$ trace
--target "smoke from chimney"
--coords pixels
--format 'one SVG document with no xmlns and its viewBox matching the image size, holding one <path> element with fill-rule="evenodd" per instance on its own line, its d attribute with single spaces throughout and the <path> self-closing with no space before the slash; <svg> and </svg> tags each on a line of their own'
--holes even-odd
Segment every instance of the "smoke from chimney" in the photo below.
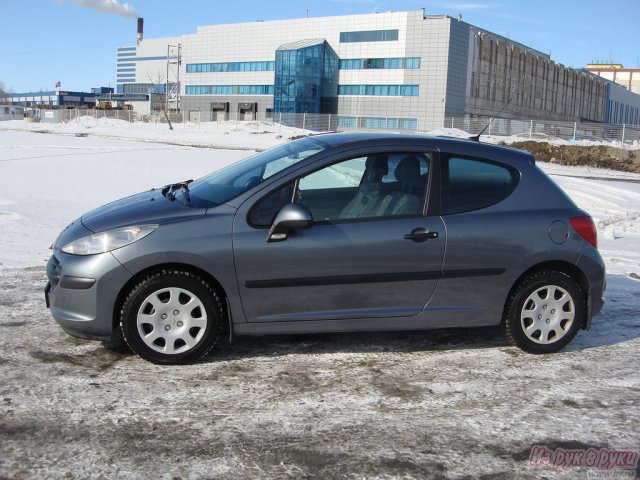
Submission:
<svg viewBox="0 0 640 480">
<path fill-rule="evenodd" d="M 130 18 L 136 18 L 138 15 L 133 6 L 127 3 L 121 3 L 117 0 L 70 0 L 71 3 L 77 6 L 94 10 L 103 13 L 111 13 Z"/>
<path fill-rule="evenodd" d="M 140 16 L 137 20 L 137 45 L 139 46 L 141 42 L 143 39 L 143 29 L 144 19 Z"/>
</svg>

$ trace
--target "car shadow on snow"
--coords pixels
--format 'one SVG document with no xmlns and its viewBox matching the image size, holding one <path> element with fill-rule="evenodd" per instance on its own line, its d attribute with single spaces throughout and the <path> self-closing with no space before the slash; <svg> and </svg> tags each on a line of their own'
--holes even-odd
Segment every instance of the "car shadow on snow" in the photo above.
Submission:
<svg viewBox="0 0 640 480">
<path fill-rule="evenodd" d="M 362 353 L 389 352 L 403 353 L 416 352 L 437 352 L 468 349 L 497 348 L 507 352 L 521 352 L 506 339 L 500 326 L 493 327 L 458 328 L 418 331 L 285 335 L 254 337 L 237 337 L 231 344 L 223 341 L 203 360 L 211 362 L 251 357 L 280 356 L 295 354 Z M 601 312 L 594 318 L 589 331 L 580 331 L 577 336 L 562 352 L 573 352 L 623 343 L 634 339 L 640 336 L 640 316 L 636 315 L 640 308 L 640 281 L 624 276 L 607 275 L 606 303 Z"/>
<path fill-rule="evenodd" d="M 593 318 L 590 330 L 586 332 L 582 331 L 563 351 L 580 351 L 593 348 L 616 345 L 640 337 L 640 317 L 638 313 L 640 309 L 640 281 L 626 276 L 614 275 L 607 275 L 607 288 L 605 294 L 605 304 L 600 313 Z"/>
<path fill-rule="evenodd" d="M 294 354 L 372 353 L 387 352 L 401 353 L 460 350 L 466 349 L 506 347 L 510 345 L 504 336 L 500 327 L 483 327 L 481 328 L 465 328 L 399 332 L 370 332 L 318 334 L 280 335 L 254 337 L 247 336 L 234 338 L 233 343 L 222 342 L 203 361 L 215 361 L 268 356 L 282 356 Z"/>
</svg>

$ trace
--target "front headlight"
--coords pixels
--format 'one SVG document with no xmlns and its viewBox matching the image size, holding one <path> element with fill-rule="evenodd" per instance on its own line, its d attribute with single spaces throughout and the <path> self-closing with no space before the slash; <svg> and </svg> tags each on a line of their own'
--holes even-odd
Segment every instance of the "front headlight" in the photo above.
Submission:
<svg viewBox="0 0 640 480">
<path fill-rule="evenodd" d="M 68 254 L 79 255 L 91 255 L 108 252 L 123 247 L 141 239 L 153 232 L 159 225 L 142 225 L 140 226 L 131 226 L 118 228 L 89 235 L 76 240 L 62 247 L 61 251 Z"/>
</svg>

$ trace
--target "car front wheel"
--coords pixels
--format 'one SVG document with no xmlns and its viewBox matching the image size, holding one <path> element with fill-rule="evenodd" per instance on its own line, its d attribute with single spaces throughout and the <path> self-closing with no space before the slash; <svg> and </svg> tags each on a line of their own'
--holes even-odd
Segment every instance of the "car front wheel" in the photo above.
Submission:
<svg viewBox="0 0 640 480">
<path fill-rule="evenodd" d="M 563 348 L 575 337 L 583 322 L 586 310 L 586 298 L 580 286 L 568 275 L 556 271 L 542 270 L 527 277 L 512 291 L 505 312 L 504 324 L 506 335 L 513 344 L 530 353 L 553 353 Z"/>
<path fill-rule="evenodd" d="M 123 335 L 131 350 L 147 360 L 160 364 L 183 364 L 197 361 L 211 350 L 219 337 L 223 313 L 219 297 L 205 279 L 188 271 L 178 270 L 164 270 L 147 276 L 132 288 L 122 305 L 120 323 Z"/>
</svg>

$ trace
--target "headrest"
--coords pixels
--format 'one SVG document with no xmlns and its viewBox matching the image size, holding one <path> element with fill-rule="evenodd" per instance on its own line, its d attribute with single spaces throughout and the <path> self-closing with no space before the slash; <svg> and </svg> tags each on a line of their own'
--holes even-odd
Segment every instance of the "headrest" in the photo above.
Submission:
<svg viewBox="0 0 640 480">
<path fill-rule="evenodd" d="M 372 171 L 375 179 L 379 179 L 388 174 L 388 156 L 385 154 L 377 154 L 368 156 L 365 166 L 368 171 Z"/>
<path fill-rule="evenodd" d="M 418 158 L 414 156 L 407 156 L 399 162 L 395 170 L 395 176 L 401 183 L 409 182 L 416 179 L 420 177 L 420 164 Z"/>
</svg>

